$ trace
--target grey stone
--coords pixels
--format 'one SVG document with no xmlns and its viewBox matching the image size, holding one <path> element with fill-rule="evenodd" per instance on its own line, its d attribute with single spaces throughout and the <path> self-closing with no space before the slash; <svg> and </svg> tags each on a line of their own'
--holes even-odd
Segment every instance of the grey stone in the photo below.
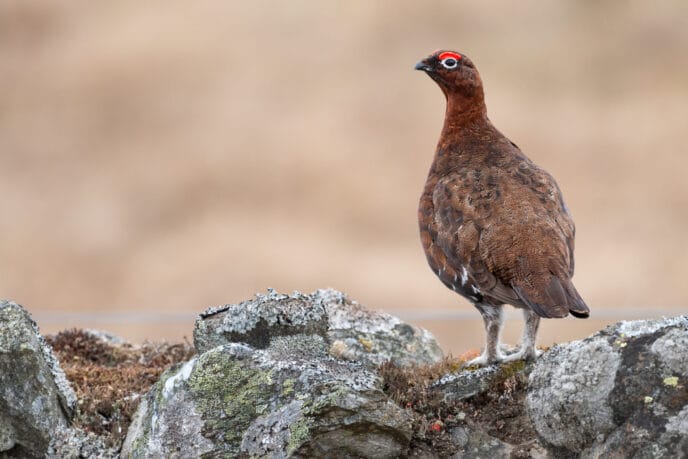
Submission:
<svg viewBox="0 0 688 459">
<path fill-rule="evenodd" d="M 368 311 L 335 290 L 319 290 L 311 294 L 282 295 L 272 291 L 247 302 L 209 310 L 197 320 L 194 335 L 200 354 L 168 370 L 142 399 L 123 446 L 106 447 L 101 438 L 68 425 L 76 399 L 51 350 L 26 311 L 14 303 L 0 301 L 0 457 L 152 457 L 436 457 L 439 450 L 446 456 L 471 458 L 488 457 L 688 457 L 688 317 L 617 323 L 586 339 L 553 347 L 534 363 L 516 362 L 446 375 L 430 386 L 428 399 L 441 400 L 454 416 L 443 424 L 441 445 L 412 439 L 412 414 L 394 403 L 383 391 L 376 365 L 391 360 L 400 365 L 433 363 L 442 356 L 432 335 L 386 314 Z M 109 343 L 119 341 L 106 333 L 92 332 Z"/>
<path fill-rule="evenodd" d="M 411 421 L 408 413 L 389 400 L 381 390 L 378 376 L 363 365 L 335 359 L 327 353 L 326 343 L 321 336 L 299 334 L 274 337 L 267 348 L 260 349 L 241 343 L 230 343 L 208 350 L 190 361 L 167 372 L 151 390 L 139 408 L 122 450 L 122 457 L 159 457 L 177 453 L 181 457 L 229 455 L 245 455 L 259 457 L 302 457 L 335 455 L 339 457 L 396 457 L 405 451 L 411 438 Z"/>
<path fill-rule="evenodd" d="M 270 289 L 267 294 L 258 294 L 255 299 L 240 303 L 211 308 L 198 317 L 194 331 L 194 343 L 199 353 L 220 345 L 240 341 L 259 349 L 267 348 L 274 337 L 301 334 L 319 335 L 324 338 L 328 346 L 330 354 L 339 359 L 361 362 L 371 366 L 377 366 L 389 360 L 401 365 L 434 363 L 442 359 L 443 355 L 438 343 L 428 331 L 405 323 L 397 318 L 384 313 L 369 311 L 356 302 L 349 299 L 342 293 L 328 288 L 308 294 L 294 293 L 290 295 L 280 294 Z"/>
<path fill-rule="evenodd" d="M 83 458 L 115 459 L 119 457 L 119 448 L 106 446 L 100 437 L 92 433 L 87 433 L 80 429 L 72 428 L 60 429 L 52 433 L 50 445 L 46 454 L 46 459 Z"/>
<path fill-rule="evenodd" d="M 460 426 L 450 430 L 450 436 L 452 441 L 458 448 L 457 452 L 451 456 L 453 459 L 502 458 L 509 458 L 514 448 L 512 445 L 495 438 L 480 430 L 467 426 Z"/>
<path fill-rule="evenodd" d="M 275 458 L 285 458 L 290 448 L 292 433 L 291 426 L 298 426 L 305 425 L 307 421 L 303 411 L 304 401 L 296 399 L 281 407 L 277 410 L 258 417 L 248 427 L 242 439 L 241 450 L 255 456 L 266 455 Z"/>
<path fill-rule="evenodd" d="M 538 361 L 530 375 L 527 405 L 538 432 L 549 444 L 579 452 L 594 441 L 598 434 L 607 433 L 614 429 L 613 414 L 607 399 L 614 388 L 616 373 L 621 358 L 606 341 L 592 339 L 553 348 Z M 576 426 L 575 435 L 571 430 L 571 426 Z"/>
<path fill-rule="evenodd" d="M 501 376 L 500 365 L 492 365 L 477 369 L 473 371 L 465 370 L 458 373 L 447 374 L 441 378 L 430 387 L 430 391 L 440 396 L 442 400 L 449 403 L 464 400 L 484 392 L 488 390 L 495 378 Z"/>
<path fill-rule="evenodd" d="M 42 457 L 46 452 L 53 432 L 67 427 L 75 406 L 76 398 L 50 347 L 39 333 L 37 325 L 31 318 L 28 312 L 16 303 L 2 300 L 0 304 L 0 387 L 2 391 L 0 398 L 0 452 L 16 456 Z"/>
<path fill-rule="evenodd" d="M 322 303 L 312 301 L 311 297 L 296 293 L 291 296 L 280 294 L 270 289 L 267 294 L 257 294 L 255 299 L 208 309 L 197 318 L 194 330 L 194 345 L 200 354 L 219 345 L 236 342 L 243 342 L 259 349 L 268 347 L 273 337 L 300 334 L 316 334 L 325 336 L 328 327 L 326 312 Z"/>
<path fill-rule="evenodd" d="M 661 362 L 663 371 L 667 374 L 688 374 L 688 357 L 686 353 L 688 349 L 688 335 L 683 328 L 673 328 L 654 342 L 650 348 L 652 352 L 658 356 Z"/>
<path fill-rule="evenodd" d="M 623 457 L 675 457 L 688 455 L 688 360 L 685 351 L 688 340 L 688 317 L 684 316 L 669 319 L 623 322 L 611 326 L 584 340 L 556 346 L 537 361 L 530 377 L 527 401 L 527 409 L 539 436 L 552 452 L 559 456 L 575 454 L 584 457 L 603 457 L 609 455 L 619 455 Z"/>
<path fill-rule="evenodd" d="M 408 324 L 395 317 L 385 313 L 369 310 L 358 303 L 347 298 L 343 293 L 331 289 L 315 291 L 312 295 L 325 305 L 329 324 L 327 338 L 330 345 L 330 353 L 335 357 L 348 360 L 366 362 L 374 367 L 390 360 L 400 366 L 429 364 L 439 362 L 443 357 L 443 352 L 433 335 L 425 329 Z"/>
<path fill-rule="evenodd" d="M 143 398 L 132 421 L 122 448 L 122 457 L 167 457 L 174 454 L 178 457 L 198 457 L 213 450 L 213 442 L 202 435 L 203 422 L 190 393 L 179 388 L 185 386 L 197 361 L 196 357 L 187 362 L 176 366 L 165 373 L 147 396 Z M 218 412 L 217 416 L 224 416 L 224 413 Z"/>
</svg>

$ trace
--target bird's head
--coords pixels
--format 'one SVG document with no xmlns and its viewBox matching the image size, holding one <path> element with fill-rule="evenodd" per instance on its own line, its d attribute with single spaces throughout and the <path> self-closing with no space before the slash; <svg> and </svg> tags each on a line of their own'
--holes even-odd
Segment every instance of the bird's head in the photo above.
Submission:
<svg viewBox="0 0 688 459">
<path fill-rule="evenodd" d="M 478 72 L 471 60 L 466 56 L 458 52 L 446 50 L 438 50 L 416 64 L 415 69 L 423 71 L 429 75 L 441 88 L 447 99 L 456 99 L 466 104 L 473 102 L 483 102 L 483 91 L 482 82 Z"/>
</svg>

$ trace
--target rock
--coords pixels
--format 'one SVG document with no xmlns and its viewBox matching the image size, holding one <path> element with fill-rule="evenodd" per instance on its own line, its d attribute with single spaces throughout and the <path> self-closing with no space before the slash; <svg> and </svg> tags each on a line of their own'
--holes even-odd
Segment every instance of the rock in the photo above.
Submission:
<svg viewBox="0 0 688 459">
<path fill-rule="evenodd" d="M 485 367 L 479 368 L 473 371 L 465 370 L 458 373 L 447 374 L 441 378 L 430 387 L 430 392 L 436 396 L 441 397 L 444 402 L 451 403 L 467 399 L 486 392 L 500 379 L 506 378 L 505 372 L 512 370 L 514 366 L 520 371 L 525 368 L 524 362 L 516 362 L 515 364 L 507 365 L 492 365 Z"/>
<path fill-rule="evenodd" d="M 619 322 L 586 339 L 556 346 L 538 360 L 530 376 L 527 400 L 527 410 L 542 441 L 557 455 L 579 455 L 583 457 L 602 457 L 612 455 L 622 457 L 671 457 L 688 456 L 688 359 L 685 354 L 688 347 L 688 315 L 676 318 L 646 321 Z"/>
<path fill-rule="evenodd" d="M 544 457 L 544 450 L 538 441 L 537 436 L 525 411 L 525 399 L 528 377 L 533 366 L 531 362 L 518 361 L 475 369 L 464 369 L 456 373 L 444 375 L 428 388 L 427 395 L 433 406 L 432 412 L 446 412 L 454 415 L 445 419 L 444 427 L 448 430 L 444 441 L 437 442 L 443 449 L 431 451 L 435 455 L 463 458 L 507 457 Z"/>
<path fill-rule="evenodd" d="M 256 294 L 256 299 L 209 309 L 200 315 L 196 322 L 194 330 L 194 344 L 198 352 L 201 353 L 223 344 L 241 342 L 245 343 L 257 349 L 266 349 L 273 337 L 307 334 L 326 336 L 328 325 L 327 315 L 323 302 L 306 295 L 296 293 L 290 296 L 280 294 L 271 289 L 267 295 Z"/>
<path fill-rule="evenodd" d="M 400 366 L 429 364 L 441 361 L 444 356 L 439 344 L 431 333 L 425 329 L 408 324 L 389 314 L 369 310 L 358 303 L 347 298 L 343 293 L 330 289 L 315 291 L 313 296 L 322 299 L 326 309 L 329 323 L 327 339 L 330 344 L 330 353 L 338 358 L 354 361 L 366 362 L 376 367 L 387 361 L 391 361 Z"/>
<path fill-rule="evenodd" d="M 2 392 L 0 399 L 0 452 L 14 457 L 43 457 L 47 450 L 53 432 L 67 427 L 75 406 L 76 397 L 49 346 L 40 334 L 37 325 L 19 304 L 2 300 L 0 304 L 0 385 Z"/>
<path fill-rule="evenodd" d="M 243 342 L 257 349 L 267 348 L 274 337 L 301 334 L 319 335 L 325 340 L 331 355 L 339 359 L 365 363 L 374 367 L 391 360 L 400 365 L 435 363 L 442 359 L 442 351 L 434 337 L 426 330 L 406 324 L 397 318 L 387 314 L 367 310 L 338 291 L 328 289 L 316 291 L 309 295 L 296 292 L 291 295 L 282 295 L 270 289 L 266 295 L 258 294 L 254 300 L 209 309 L 197 319 L 194 331 L 194 344 L 200 353 L 222 344 Z"/>
<path fill-rule="evenodd" d="M 491 458 L 510 457 L 515 448 L 511 445 L 507 443 L 489 435 L 482 430 L 467 425 L 453 428 L 449 434 L 452 442 L 454 443 L 458 450 L 451 458 Z"/>
<path fill-rule="evenodd" d="M 87 433 L 80 429 L 72 428 L 62 429 L 53 432 L 50 444 L 45 457 L 49 459 L 76 458 L 88 458 L 111 459 L 119 458 L 119 448 L 113 447 L 107 447 L 100 437 L 92 433 Z"/>
<path fill-rule="evenodd" d="M 258 339 L 253 346 L 246 343 L 227 343 L 208 350 L 186 363 L 169 370 L 152 389 L 139 407 L 122 450 L 122 457 L 164 457 L 173 453 L 181 457 L 215 456 L 286 457 L 336 456 L 341 457 L 397 457 L 406 451 L 411 437 L 411 420 L 409 414 L 391 401 L 381 390 L 380 380 L 375 373 L 362 364 L 335 359 L 328 352 L 328 345 L 320 334 L 287 334 L 270 337 L 268 346 L 258 347 L 266 342 Z M 318 329 L 307 322 L 294 326 L 307 330 Z"/>
<path fill-rule="evenodd" d="M 455 361 L 445 360 L 425 368 L 414 366 L 441 360 L 440 348 L 430 334 L 386 314 L 370 312 L 334 290 L 319 290 L 311 294 L 281 295 L 273 291 L 244 303 L 208 310 L 197 319 L 194 337 L 200 354 L 167 370 L 142 399 L 122 446 L 68 424 L 77 401 L 51 350 L 26 311 L 14 303 L 0 301 L 0 457 L 272 457 L 560 457 L 688 457 L 688 316 L 652 321 L 621 322 L 580 341 L 555 346 L 534 362 L 514 362 L 439 376 L 457 368 Z M 103 332 L 88 332 L 104 342 L 114 343 L 120 340 Z"/>
</svg>

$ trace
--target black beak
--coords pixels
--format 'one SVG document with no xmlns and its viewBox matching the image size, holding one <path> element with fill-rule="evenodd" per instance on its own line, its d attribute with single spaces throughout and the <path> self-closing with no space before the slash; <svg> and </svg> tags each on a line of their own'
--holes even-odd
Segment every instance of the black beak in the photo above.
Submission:
<svg viewBox="0 0 688 459">
<path fill-rule="evenodd" d="M 415 65 L 414 69 L 427 72 L 432 71 L 432 67 L 429 65 L 424 61 L 420 61 Z"/>
</svg>

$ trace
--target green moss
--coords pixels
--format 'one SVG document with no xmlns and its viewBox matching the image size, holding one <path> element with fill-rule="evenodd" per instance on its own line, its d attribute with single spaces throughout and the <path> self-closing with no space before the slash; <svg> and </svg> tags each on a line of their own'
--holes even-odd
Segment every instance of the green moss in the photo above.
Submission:
<svg viewBox="0 0 688 459">
<path fill-rule="evenodd" d="M 308 418 L 302 418 L 289 426 L 290 438 L 287 448 L 287 455 L 291 455 L 304 443 L 310 438 L 310 430 L 312 423 Z"/>
<path fill-rule="evenodd" d="M 204 435 L 214 440 L 224 453 L 233 454 L 239 453 L 242 436 L 253 420 L 263 413 L 268 411 L 269 401 L 275 390 L 271 372 L 253 368 L 249 362 L 237 360 L 232 356 L 220 351 L 216 352 L 210 351 L 201 356 L 188 381 L 188 386 L 198 409 L 205 422 Z"/>
<path fill-rule="evenodd" d="M 492 385 L 498 385 L 524 371 L 527 365 L 526 360 L 516 360 L 518 361 L 509 362 L 500 364 L 497 374 L 494 377 Z M 462 371 L 473 372 L 483 368 L 477 365 L 473 365 L 460 370 Z"/>
<path fill-rule="evenodd" d="M 289 378 L 284 380 L 282 384 L 282 396 L 286 398 L 289 397 L 294 394 L 294 386 L 295 382 L 293 379 Z"/>
<path fill-rule="evenodd" d="M 500 368 L 501 376 L 505 379 L 510 378 L 521 372 L 525 369 L 527 364 L 525 360 L 519 360 L 503 364 Z"/>
</svg>

